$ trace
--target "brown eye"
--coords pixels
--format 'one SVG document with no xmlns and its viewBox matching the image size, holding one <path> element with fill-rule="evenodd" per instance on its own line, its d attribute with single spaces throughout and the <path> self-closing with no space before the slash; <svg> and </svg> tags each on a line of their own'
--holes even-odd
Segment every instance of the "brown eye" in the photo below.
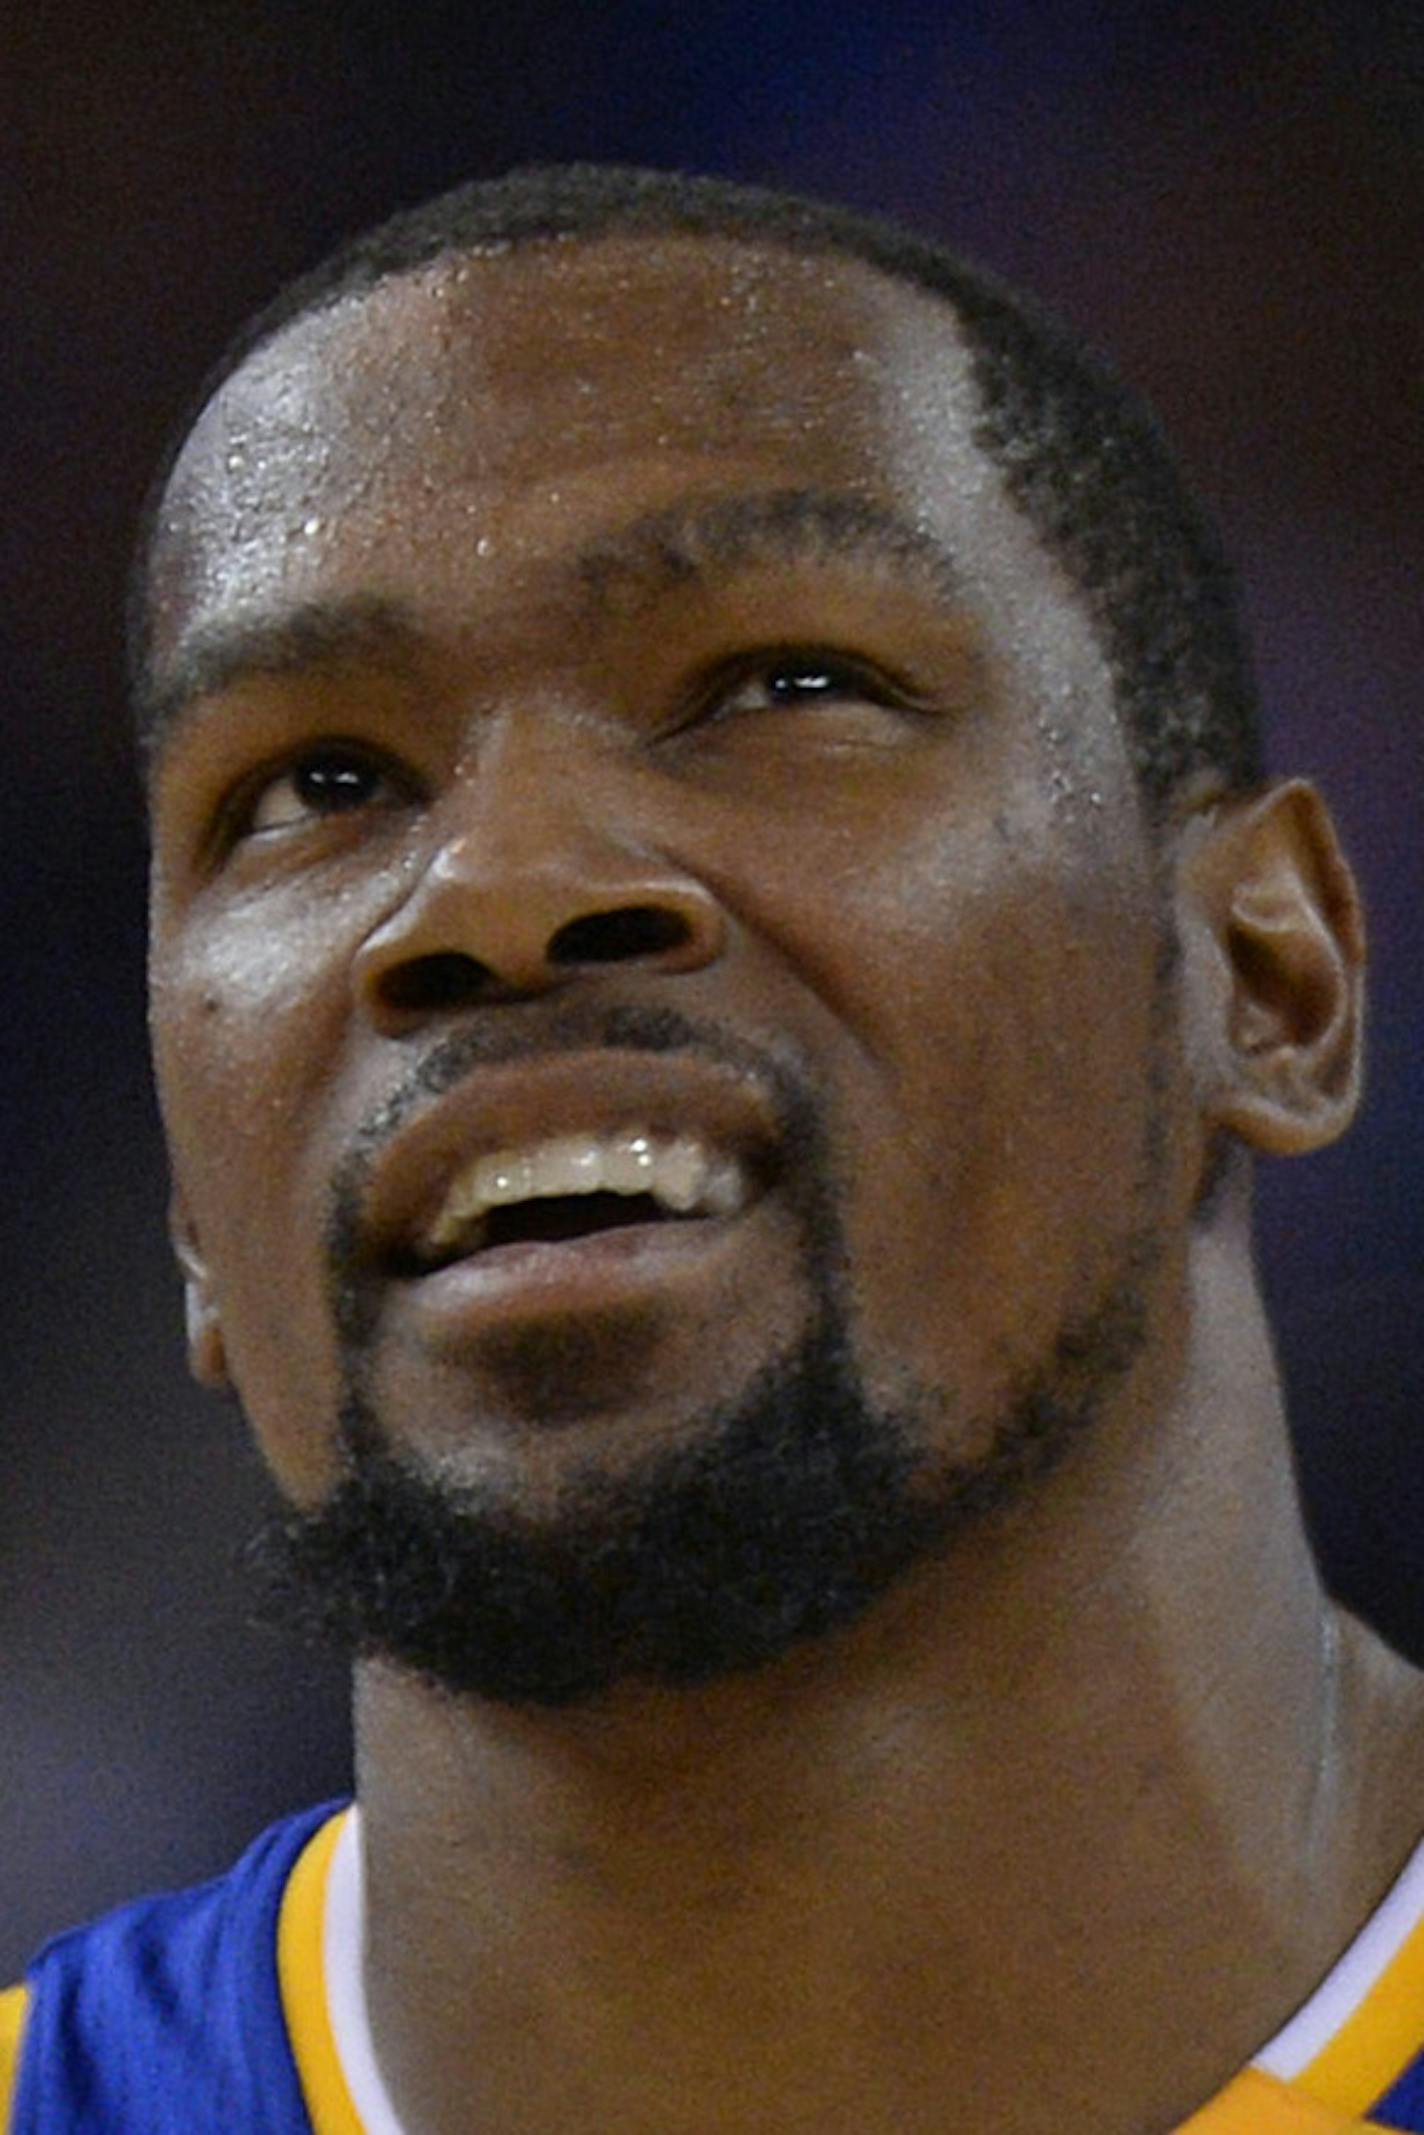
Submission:
<svg viewBox="0 0 1424 2135">
<path fill-rule="evenodd" d="M 393 779 L 380 763 L 359 751 L 348 747 L 327 747 L 310 751 L 264 785 L 254 799 L 246 827 L 250 834 L 287 828 L 318 818 L 356 811 L 368 806 L 388 803 L 397 795 Z"/>
<path fill-rule="evenodd" d="M 789 708 L 849 697 L 873 697 L 875 693 L 865 678 L 847 663 L 813 655 L 792 655 L 744 676 L 723 702 L 723 709 L 750 709 L 759 702 Z"/>
<path fill-rule="evenodd" d="M 833 695 L 865 694 L 864 686 L 860 679 L 845 668 L 827 664 L 818 665 L 799 662 L 773 671 L 766 678 L 767 690 L 773 701 L 787 703 L 828 698 Z"/>
<path fill-rule="evenodd" d="M 715 678 L 705 693 L 702 717 L 714 724 L 743 715 L 824 712 L 872 729 L 883 728 L 887 716 L 901 717 L 917 708 L 916 694 L 880 668 L 830 650 L 816 647 L 782 647 L 744 660 Z"/>
</svg>

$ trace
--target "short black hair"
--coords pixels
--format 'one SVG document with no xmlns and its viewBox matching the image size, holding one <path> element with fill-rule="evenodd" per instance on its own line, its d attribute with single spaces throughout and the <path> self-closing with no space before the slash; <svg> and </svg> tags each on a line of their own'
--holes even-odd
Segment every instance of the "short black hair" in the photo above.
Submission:
<svg viewBox="0 0 1424 2135">
<path fill-rule="evenodd" d="M 244 328 L 207 380 L 192 415 L 263 342 L 297 319 L 448 257 L 542 243 L 630 235 L 724 238 L 860 260 L 947 303 L 956 317 L 981 402 L 975 440 L 1085 603 L 1112 672 L 1119 709 L 1149 818 L 1159 821 L 1179 783 L 1201 769 L 1215 770 L 1231 787 L 1250 787 L 1263 775 L 1256 692 L 1234 581 L 1215 529 L 1189 489 L 1148 405 L 1056 321 L 957 254 L 886 222 L 799 197 L 701 176 L 599 165 L 522 168 L 498 179 L 469 182 L 355 237 L 286 288 Z M 190 424 L 176 433 L 153 487 L 139 544 L 129 647 L 137 683 L 146 666 L 148 566 L 161 499 Z"/>
</svg>

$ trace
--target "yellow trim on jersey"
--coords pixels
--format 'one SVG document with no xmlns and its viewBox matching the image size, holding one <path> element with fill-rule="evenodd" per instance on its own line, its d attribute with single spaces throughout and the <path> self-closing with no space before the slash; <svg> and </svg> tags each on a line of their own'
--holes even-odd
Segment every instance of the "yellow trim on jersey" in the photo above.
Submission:
<svg viewBox="0 0 1424 2135">
<path fill-rule="evenodd" d="M 1424 1921 L 1420 1919 L 1359 2005 L 1294 2081 L 1299 2089 L 1336 2110 L 1359 2114 L 1389 2089 L 1420 2050 L 1420 2014 L 1424 2007 Z"/>
<path fill-rule="evenodd" d="M 1175 2135 L 1346 2135 L 1350 2132 L 1376 2128 L 1381 2124 L 1364 2121 L 1338 2110 L 1258 2069 L 1249 2069 L 1235 2079 L 1225 2090 L 1175 2131 Z"/>
<path fill-rule="evenodd" d="M 345 2081 L 330 2019 L 326 1989 L 324 1942 L 327 1884 L 333 1852 L 347 1812 L 342 1811 L 328 1820 L 308 1843 L 295 1865 L 283 1897 L 278 1924 L 278 1968 L 283 2010 L 305 2100 L 316 2135 L 365 2135 Z"/>
<path fill-rule="evenodd" d="M 1345 2135 L 1382 2126 L 1357 2115 L 1385 2091 L 1419 2050 L 1419 2010 L 1424 2004 L 1424 1922 L 1420 1921 L 1360 2006 L 1295 2082 L 1288 2084 L 1252 2067 L 1178 2129 L 1175 2135 Z M 307 1844 L 288 1881 L 278 1924 L 278 1970 L 284 2015 L 314 2135 L 365 2135 L 345 2081 L 330 2018 L 326 1990 L 324 1943 L 327 1886 L 333 1854 L 347 1811 L 331 1817 Z M 0 2135 L 7 2135 L 29 1996 L 21 1985 L 0 1993 Z"/>
<path fill-rule="evenodd" d="M 1420 1921 L 1359 2007 L 1297 2079 L 1289 2083 L 1250 2067 L 1176 2130 L 1174 2135 L 1348 2135 L 1382 2127 L 1358 2116 L 1389 2087 L 1419 2050 L 1419 2011 L 1424 2005 L 1424 1922 Z M 344 2077 L 327 2000 L 324 1940 L 328 1881 L 336 1845 L 349 1810 L 330 1818 L 309 1841 L 290 1876 L 278 1920 L 278 1969 L 285 2020 L 314 2135 L 366 2135 Z M 23 1990 L 0 1997 L 0 2106 L 4 2106 L 5 2050 L 8 2035 L 13 2061 L 23 2015 Z M 8 2117 L 0 2112 L 0 2135 L 7 2135 Z"/>
<path fill-rule="evenodd" d="M 10 2124 L 10 2112 L 18 2067 L 23 2028 L 28 2006 L 28 1992 L 22 1985 L 0 1992 L 0 2135 L 6 2135 Z"/>
</svg>

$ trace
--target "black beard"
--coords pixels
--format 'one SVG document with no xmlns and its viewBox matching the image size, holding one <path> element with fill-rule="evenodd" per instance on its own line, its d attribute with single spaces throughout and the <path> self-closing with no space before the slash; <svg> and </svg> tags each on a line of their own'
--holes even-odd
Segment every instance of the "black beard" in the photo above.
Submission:
<svg viewBox="0 0 1424 2135">
<path fill-rule="evenodd" d="M 761 1059 L 756 1068 L 776 1087 L 805 1244 L 809 1328 L 796 1351 L 770 1365 L 684 1444 L 617 1478 L 593 1471 L 569 1486 L 553 1514 L 536 1522 L 477 1485 L 454 1485 L 394 1448 L 363 1389 L 378 1317 L 353 1273 L 348 1248 L 361 1188 L 360 1157 L 339 1189 L 332 1227 L 333 1306 L 348 1347 L 349 1389 L 341 1420 L 346 1473 L 319 1508 L 289 1511 L 258 1537 L 253 1552 L 264 1590 L 262 1614 L 360 1658 L 385 1658 L 453 1694 L 552 1708 L 591 1699 L 623 1680 L 686 1686 L 760 1665 L 860 1618 L 891 1585 L 1056 1462 L 1092 1420 L 1144 1341 L 1143 1280 L 1153 1257 L 1149 1234 L 1125 1241 L 1117 1276 L 1092 1312 L 1062 1331 L 1040 1375 L 1008 1401 L 994 1429 L 970 1441 L 988 1449 L 955 1465 L 929 1449 L 943 1433 L 944 1397 L 916 1391 L 894 1406 L 873 1404 L 854 1352 L 833 1173 L 815 1101 L 782 1069 Z M 615 1042 L 655 1048 L 692 1045 L 727 1060 L 732 1049 L 676 1018 L 623 1016 Z M 468 1049 L 448 1048 L 420 1069 L 421 1090 L 445 1087 L 468 1067 Z M 386 1133 L 394 1107 L 369 1138 Z"/>
<path fill-rule="evenodd" d="M 535 1526 L 471 1487 L 452 1487 L 388 1448 L 365 1404 L 353 1400 L 344 1419 L 348 1474 L 316 1511 L 290 1512 L 259 1539 L 257 1554 L 266 1590 L 265 1613 L 358 1657 L 384 1657 L 454 1694 L 550 1708 L 588 1700 L 624 1679 L 684 1686 L 770 1662 L 797 1644 L 854 1622 L 895 1581 L 1058 1460 L 1088 1424 L 1142 1342 L 1142 1310 L 1135 1287 L 1125 1282 L 1090 1321 L 1059 1341 L 1052 1371 L 1013 1404 L 984 1456 L 938 1471 L 924 1450 L 924 1410 L 877 1410 L 868 1402 L 840 1325 L 823 1320 L 793 1360 L 770 1369 L 693 1446 L 666 1453 L 629 1478 L 588 1477 L 562 1500 L 557 1518 Z"/>
</svg>

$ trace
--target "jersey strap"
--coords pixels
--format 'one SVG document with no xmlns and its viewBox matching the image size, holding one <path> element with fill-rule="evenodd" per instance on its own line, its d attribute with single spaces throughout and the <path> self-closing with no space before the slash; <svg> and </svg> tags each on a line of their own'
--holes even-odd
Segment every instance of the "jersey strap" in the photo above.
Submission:
<svg viewBox="0 0 1424 2135">
<path fill-rule="evenodd" d="M 331 2006 L 329 1960 L 332 1931 L 332 1862 L 343 1834 L 349 1835 L 356 1811 L 350 1810 L 325 1822 L 309 1840 L 292 1873 L 281 1906 L 278 1936 L 278 1962 L 282 2001 L 288 2031 L 314 2135 L 370 2135 L 352 2100 Z M 361 1954 L 359 1949 L 346 1953 L 359 1976 Z"/>
<path fill-rule="evenodd" d="M 243 2131 L 243 2135 L 312 2135 L 282 2013 L 277 1967 L 277 1918 L 292 1868 L 315 1828 L 331 1816 L 330 1805 L 280 1823 L 256 1841 L 229 1875 L 195 1890 L 140 1902 L 47 1945 L 29 1973 L 29 2002 L 9 2135 L 193 2135 L 197 2130 Z"/>
<path fill-rule="evenodd" d="M 1255 2067 L 1347 2119 L 1357 2115 L 1368 2125 L 1403 2131 L 1424 2131 L 1424 1878 L 1424 1849 L 1421 1845 L 1361 1933 L 1298 2014 L 1256 2058 Z"/>
<path fill-rule="evenodd" d="M 1424 2122 L 1389 2123 L 1342 2113 L 1257 2068 L 1249 2068 L 1176 2131 L 1176 2135 L 1352 2135 L 1399 2126 L 1405 2128 L 1424 2127 Z"/>
</svg>

